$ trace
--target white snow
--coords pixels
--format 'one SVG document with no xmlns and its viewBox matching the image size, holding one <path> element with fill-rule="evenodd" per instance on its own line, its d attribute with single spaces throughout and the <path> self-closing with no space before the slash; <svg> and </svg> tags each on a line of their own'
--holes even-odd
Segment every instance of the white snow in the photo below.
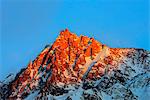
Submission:
<svg viewBox="0 0 150 100">
<path fill-rule="evenodd" d="M 107 94 L 103 92 L 101 92 L 102 96 L 102 100 L 112 100 L 110 95 Z"/>
<path fill-rule="evenodd" d="M 30 94 L 30 96 L 29 94 L 27 98 L 24 99 L 26 100 L 31 100 L 36 99 L 34 98 L 38 95 L 39 91 L 34 91 L 36 92 Z"/>
<path fill-rule="evenodd" d="M 140 100 L 150 100 L 150 87 L 146 86 L 148 87 L 138 88 L 134 88 L 130 90 L 134 93 L 132 94 L 134 94 L 139 97 L 137 98 Z"/>
<path fill-rule="evenodd" d="M 85 65 L 79 67 L 83 69 L 82 70 L 84 74 L 83 73 L 83 77 L 84 79 L 89 72 L 94 64 L 96 64 L 100 59 L 104 59 L 109 53 L 108 49 L 106 46 L 104 49 L 97 54 L 96 55 L 92 61 L 90 57 L 85 57 L 86 63 Z"/>
</svg>

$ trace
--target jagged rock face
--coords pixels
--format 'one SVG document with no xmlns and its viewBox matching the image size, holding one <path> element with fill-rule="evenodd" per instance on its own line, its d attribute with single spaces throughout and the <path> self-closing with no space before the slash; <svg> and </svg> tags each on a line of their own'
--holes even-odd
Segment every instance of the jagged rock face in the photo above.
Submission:
<svg viewBox="0 0 150 100">
<path fill-rule="evenodd" d="M 34 97 L 36 99 L 51 99 L 70 100 L 74 99 L 97 100 L 109 100 L 107 99 L 124 100 L 145 99 L 150 96 L 150 73 L 149 75 L 150 69 L 150 52 L 142 49 L 137 49 L 131 48 L 132 49 L 111 48 L 107 47 L 109 46 L 104 45 L 97 41 L 93 38 L 89 38 L 85 36 L 78 36 L 70 32 L 66 29 L 67 30 L 61 31 L 59 36 L 56 40 L 51 46 L 47 45 L 42 52 L 38 55 L 36 59 L 28 64 L 27 68 L 22 69 L 16 76 L 14 80 L 8 83 L 4 83 L 0 84 L 1 90 L 6 92 L 1 92 L 1 98 L 17 99 L 18 98 L 25 99 L 30 99 Z M 137 91 L 144 91 L 148 92 L 143 98 Z M 4 86 L 6 87 L 4 91 Z"/>
</svg>

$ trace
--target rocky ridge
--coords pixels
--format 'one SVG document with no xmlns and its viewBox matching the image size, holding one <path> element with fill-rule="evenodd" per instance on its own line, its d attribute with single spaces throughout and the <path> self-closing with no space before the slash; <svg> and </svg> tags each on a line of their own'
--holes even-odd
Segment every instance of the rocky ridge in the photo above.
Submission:
<svg viewBox="0 0 150 100">
<path fill-rule="evenodd" d="M 9 79 L 12 75 L 8 76 L 5 81 L 1 82 L 0 87 L 0 99 L 29 99 L 27 100 L 34 99 L 40 100 L 38 99 L 67 100 L 75 100 L 79 99 L 84 100 L 113 100 L 111 99 L 118 100 L 137 100 L 148 99 L 150 96 L 150 52 L 142 49 L 128 48 L 111 48 L 97 41 L 93 38 L 90 38 L 86 36 L 78 36 L 66 29 L 66 30 L 60 32 L 60 34 L 56 40 L 52 45 L 47 45 L 38 56 L 34 60 L 29 63 L 27 67 L 22 69 L 15 77 L 14 79 Z"/>
</svg>

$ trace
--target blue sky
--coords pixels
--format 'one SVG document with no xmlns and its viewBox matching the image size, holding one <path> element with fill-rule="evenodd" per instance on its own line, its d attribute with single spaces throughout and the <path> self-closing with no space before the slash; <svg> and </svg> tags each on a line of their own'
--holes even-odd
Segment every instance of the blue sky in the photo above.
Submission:
<svg viewBox="0 0 150 100">
<path fill-rule="evenodd" d="M 15 73 L 28 64 L 30 60 L 33 60 L 40 52 L 46 44 L 54 43 L 53 42 L 57 37 L 60 31 L 67 28 L 72 32 L 76 33 L 78 35 L 83 34 L 81 35 L 94 36 L 98 40 L 103 43 L 111 47 L 126 48 L 134 47 L 137 48 L 143 48 L 150 51 L 149 37 L 150 39 L 149 30 L 149 18 L 148 20 L 149 15 L 148 0 L 48 0 L 50 1 L 42 0 L 3 0 L 1 3 L 0 19 L 1 25 L 0 24 L 1 29 L 0 38 L 0 80 L 2 80 L 10 73 Z"/>
</svg>

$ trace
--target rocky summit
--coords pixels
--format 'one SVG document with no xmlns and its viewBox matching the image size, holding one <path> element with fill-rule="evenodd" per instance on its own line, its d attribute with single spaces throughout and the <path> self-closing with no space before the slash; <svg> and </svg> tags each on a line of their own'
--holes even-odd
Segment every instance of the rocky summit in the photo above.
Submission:
<svg viewBox="0 0 150 100">
<path fill-rule="evenodd" d="M 5 100 L 5 99 L 16 100 L 16 99 L 21 100 L 23 99 L 28 100 L 89 100 L 149 100 L 150 96 L 150 52 L 143 49 L 129 48 L 111 48 L 99 42 L 93 38 L 90 38 L 86 36 L 78 36 L 67 29 L 59 33 L 61 34 L 57 38 L 52 45 L 46 45 L 45 47 L 37 57 L 27 65 L 27 67 L 20 70 L 20 72 L 16 74 L 16 77 L 12 74 L 8 75 L 5 80 L 0 82 L 0 99 Z"/>
</svg>

